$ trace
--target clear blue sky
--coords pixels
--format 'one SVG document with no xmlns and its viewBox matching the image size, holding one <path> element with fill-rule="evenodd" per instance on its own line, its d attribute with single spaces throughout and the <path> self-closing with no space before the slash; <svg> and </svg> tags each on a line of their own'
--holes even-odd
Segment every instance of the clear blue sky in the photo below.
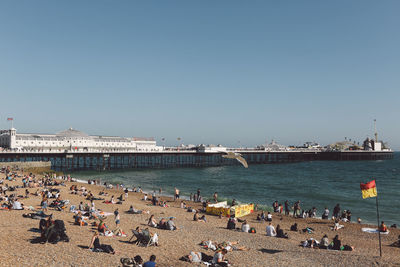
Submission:
<svg viewBox="0 0 400 267">
<path fill-rule="evenodd" d="M 14 126 L 21 132 L 45 132 L 54 133 L 70 127 L 92 134 L 132 136 L 152 136 L 159 140 L 164 136 L 170 145 L 177 144 L 176 137 L 182 137 L 184 143 L 206 143 L 250 146 L 274 139 L 284 144 L 300 144 L 305 141 L 315 141 L 326 144 L 348 137 L 358 141 L 373 135 L 373 119 L 377 119 L 380 137 L 396 149 L 400 149 L 400 74 L 400 1 L 344 0 L 340 1 L 114 1 L 15 1 L 0 1 L 0 128 L 10 127 L 5 118 L 15 117 Z"/>
</svg>

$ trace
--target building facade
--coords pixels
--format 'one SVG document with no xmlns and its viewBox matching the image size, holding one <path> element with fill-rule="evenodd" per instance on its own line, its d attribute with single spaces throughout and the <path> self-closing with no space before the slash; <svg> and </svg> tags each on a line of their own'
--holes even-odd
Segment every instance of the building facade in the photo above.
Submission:
<svg viewBox="0 0 400 267">
<path fill-rule="evenodd" d="M 17 133 L 16 129 L 12 128 L 8 130 L 0 130 L 0 146 L 5 149 L 16 151 L 30 151 L 63 152 L 67 151 L 82 152 L 91 152 L 114 151 L 122 152 L 127 151 L 161 151 L 162 147 L 156 145 L 154 138 L 141 138 L 135 137 L 129 138 L 113 136 L 93 136 L 71 128 L 56 134 L 41 134 Z"/>
</svg>

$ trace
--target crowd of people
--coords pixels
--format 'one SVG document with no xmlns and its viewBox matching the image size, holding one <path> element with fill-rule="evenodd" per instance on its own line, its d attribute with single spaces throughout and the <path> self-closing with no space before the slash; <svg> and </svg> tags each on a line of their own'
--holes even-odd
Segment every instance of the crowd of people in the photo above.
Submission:
<svg viewBox="0 0 400 267">
<path fill-rule="evenodd" d="M 64 211 L 69 204 L 69 211 L 73 213 L 74 224 L 81 227 L 90 226 L 96 227 L 88 247 L 91 251 L 113 254 L 117 253 L 111 245 L 101 242 L 100 236 L 128 236 L 121 228 L 121 214 L 119 208 L 113 205 L 121 204 L 128 199 L 130 191 L 143 192 L 140 187 L 130 190 L 122 185 L 113 186 L 107 182 L 103 184 L 104 190 L 100 191 L 97 196 L 83 185 L 71 184 L 69 193 L 81 197 L 82 201 L 78 203 L 71 203 L 61 197 L 61 191 L 56 187 L 65 186 L 64 181 L 73 181 L 69 176 L 64 176 L 60 180 L 51 175 L 46 175 L 39 179 L 33 173 L 22 175 L 7 169 L 6 179 L 0 181 L 0 197 L 2 208 L 19 210 L 26 208 L 20 199 L 27 198 L 33 195 L 40 197 L 40 213 L 33 214 L 44 220 L 42 234 L 47 239 L 50 233 L 56 232 L 56 222 L 46 215 L 50 208 L 56 211 Z M 257 222 L 268 222 L 264 234 L 269 237 L 284 238 L 289 239 L 289 234 L 284 231 L 280 224 L 275 224 L 278 217 L 282 221 L 282 215 L 291 216 L 295 218 L 317 218 L 317 207 L 306 210 L 302 209 L 300 201 L 295 201 L 292 206 L 287 199 L 283 205 L 277 201 L 272 202 L 272 211 L 261 211 L 257 216 Z M 152 244 L 158 246 L 158 233 L 151 233 L 149 229 L 153 228 L 172 231 L 179 230 L 174 216 L 167 216 L 157 219 L 154 214 L 150 214 L 150 210 L 135 209 L 131 204 L 130 208 L 124 213 L 134 215 L 149 214 L 147 221 L 147 228 L 143 229 L 136 227 L 130 240 L 137 239 L 131 243 L 146 245 Z M 230 262 L 226 257 L 229 252 L 241 250 L 245 251 L 249 249 L 234 242 L 216 242 L 208 240 L 202 242 L 202 247 L 213 250 L 214 256 L 202 252 L 192 251 L 181 259 L 191 262 L 208 262 L 217 266 L 229 266 Z M 193 201 L 202 203 L 202 209 L 188 207 L 185 200 L 181 200 L 181 191 L 175 187 L 174 196 L 174 201 L 180 201 L 180 207 L 192 213 L 194 222 L 206 223 L 205 209 L 210 201 L 203 198 L 199 188 L 189 199 Z M 352 251 L 355 247 L 348 245 L 343 245 L 337 234 L 331 241 L 325 233 L 320 241 L 310 238 L 303 242 L 301 246 L 313 248 Z M 333 209 L 331 218 L 329 210 L 326 206 L 321 217 L 325 220 L 330 218 L 334 221 L 333 230 L 335 231 L 341 228 L 340 222 L 351 222 L 351 211 L 342 209 L 338 203 Z M 226 228 L 247 233 L 256 233 L 256 228 L 251 226 L 249 220 L 238 218 L 233 215 L 228 218 Z M 158 196 L 155 191 L 150 195 L 145 195 L 143 200 L 150 205 L 168 208 L 166 199 L 162 200 L 160 187 Z M 127 265 L 134 263 L 134 266 L 155 266 L 155 258 L 154 254 L 147 263 L 143 263 L 142 257 L 137 256 L 120 263 Z M 114 211 L 109 215 L 95 206 L 96 199 L 112 206 Z M 117 198 L 107 192 L 107 190 L 115 187 L 123 191 L 122 195 L 116 194 Z M 114 216 L 114 227 L 106 222 L 107 216 Z M 18 181 L 21 180 L 21 185 L 9 186 L 6 181 Z M 388 228 L 382 221 L 378 231 L 387 232 Z M 14 194 L 20 188 L 26 189 L 24 195 Z M 218 202 L 218 194 L 216 191 L 212 197 L 212 202 Z M 296 222 L 289 230 L 297 232 L 298 227 Z M 88 184 L 100 185 L 100 181 L 92 180 Z M 306 227 L 307 232 L 312 232 L 312 228 Z M 231 205 L 237 205 L 235 198 Z M 29 191 L 33 189 L 37 190 L 33 194 Z"/>
</svg>

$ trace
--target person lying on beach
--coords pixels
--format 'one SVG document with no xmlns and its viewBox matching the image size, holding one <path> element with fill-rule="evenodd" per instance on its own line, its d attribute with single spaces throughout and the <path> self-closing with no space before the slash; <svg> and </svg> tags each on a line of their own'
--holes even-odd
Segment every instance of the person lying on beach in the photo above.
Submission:
<svg viewBox="0 0 400 267">
<path fill-rule="evenodd" d="M 113 235 L 118 236 L 125 237 L 127 236 L 125 232 L 124 233 L 120 227 L 116 227 L 115 231 L 114 229 L 113 231 Z"/>
<path fill-rule="evenodd" d="M 205 259 L 205 258 L 209 259 L 207 255 L 201 252 L 196 252 L 192 251 L 187 255 L 182 257 L 181 260 L 193 263 L 201 263 L 202 261 L 207 262 L 209 261 Z M 203 256 L 204 255 L 206 256 Z M 211 258 L 212 260 L 212 257 Z"/>
<path fill-rule="evenodd" d="M 99 232 L 97 231 L 95 231 L 90 243 L 89 248 L 90 250 L 91 248 L 93 252 L 103 252 L 113 254 L 115 254 L 115 252 L 111 245 L 100 244 L 99 237 Z"/>
<path fill-rule="evenodd" d="M 223 242 L 217 245 L 217 249 L 224 249 L 228 251 L 226 252 L 237 251 L 246 251 L 250 250 L 249 248 L 242 246 L 238 246 L 239 241 L 235 241 L 231 242 L 229 241 L 225 241 L 227 242 Z"/>
<path fill-rule="evenodd" d="M 319 242 L 313 238 L 311 238 L 306 240 L 302 242 L 301 241 L 301 245 L 304 247 L 314 248 L 318 248 L 319 246 Z"/>
<path fill-rule="evenodd" d="M 202 241 L 200 244 L 203 248 L 208 249 L 210 249 L 214 251 L 217 250 L 218 243 L 214 241 L 208 240 L 206 241 Z"/>
<path fill-rule="evenodd" d="M 199 213 L 200 212 L 196 210 L 195 215 L 194 213 L 193 219 L 194 221 L 205 222 L 206 222 L 206 218 L 205 215 L 204 215 L 200 217 Z"/>
<path fill-rule="evenodd" d="M 355 249 L 355 247 L 354 246 L 346 245 L 342 246 L 338 236 L 337 234 L 334 238 L 330 247 L 334 250 L 339 250 L 350 251 L 354 251 Z"/>
<path fill-rule="evenodd" d="M 392 243 L 390 246 L 395 247 L 400 247 L 400 234 L 398 237 L 398 240 Z"/>
</svg>

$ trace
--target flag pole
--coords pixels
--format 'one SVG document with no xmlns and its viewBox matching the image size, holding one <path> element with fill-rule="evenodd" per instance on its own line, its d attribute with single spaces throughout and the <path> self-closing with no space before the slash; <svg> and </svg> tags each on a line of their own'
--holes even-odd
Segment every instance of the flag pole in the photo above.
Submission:
<svg viewBox="0 0 400 267">
<path fill-rule="evenodd" d="M 376 203 L 377 215 L 378 229 L 379 243 L 380 257 L 382 257 L 382 253 L 381 240 L 381 236 L 379 227 L 380 223 L 379 225 L 380 220 L 379 217 L 378 200 L 378 196 L 376 196 Z"/>
</svg>

